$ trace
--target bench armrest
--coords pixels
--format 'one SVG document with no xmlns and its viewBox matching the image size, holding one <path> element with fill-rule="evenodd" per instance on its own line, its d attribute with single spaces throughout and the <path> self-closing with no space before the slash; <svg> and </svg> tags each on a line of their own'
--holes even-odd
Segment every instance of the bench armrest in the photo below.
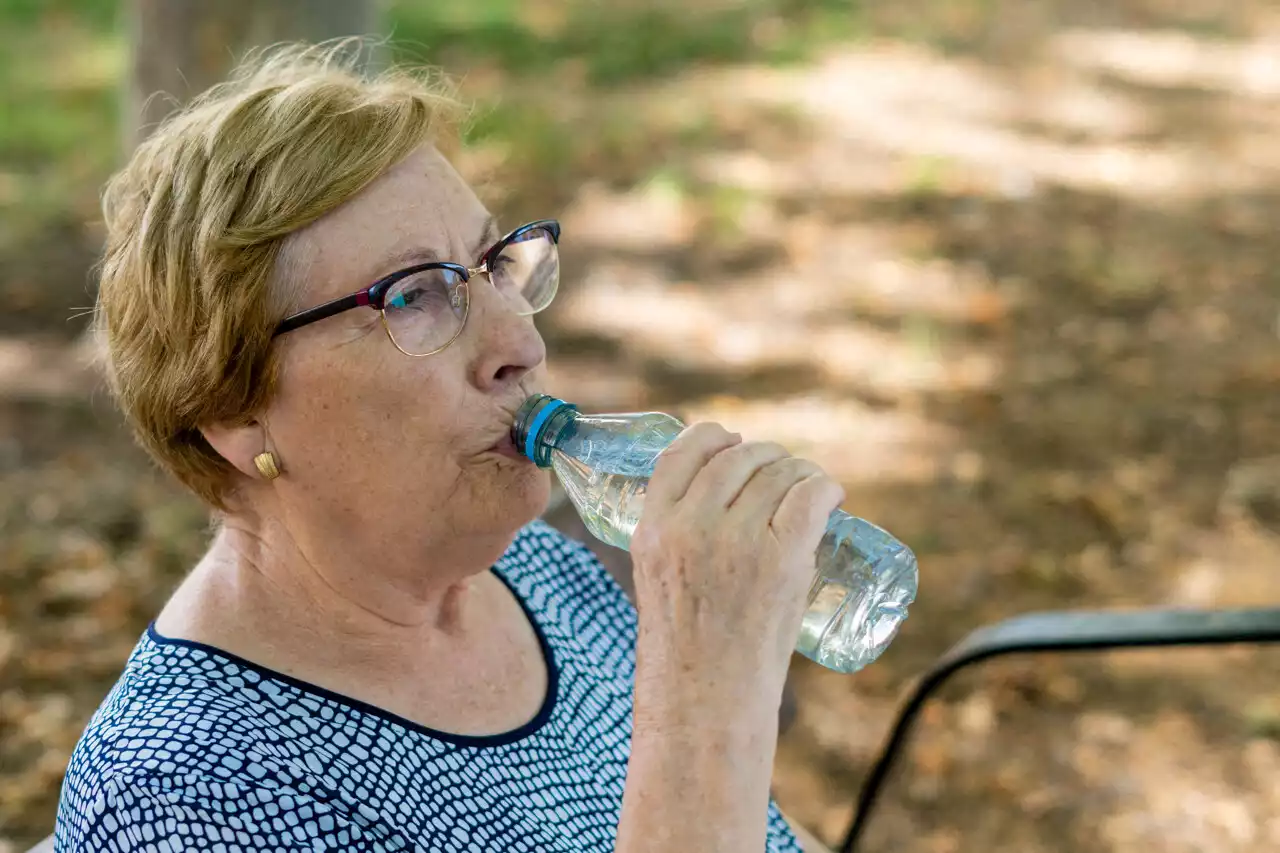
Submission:
<svg viewBox="0 0 1280 853">
<path fill-rule="evenodd" d="M 914 686 L 903 705 L 889 737 L 860 791 L 852 823 L 840 848 L 841 853 L 853 852 L 894 762 L 903 747 L 911 727 L 925 702 L 946 680 L 960 670 L 990 658 L 1019 653 L 1060 653 L 1158 647 L 1280 643 L 1280 608 L 1244 610 L 1199 610 L 1147 609 L 1124 611 L 1053 611 L 1021 615 L 975 630 L 941 656 Z"/>
</svg>

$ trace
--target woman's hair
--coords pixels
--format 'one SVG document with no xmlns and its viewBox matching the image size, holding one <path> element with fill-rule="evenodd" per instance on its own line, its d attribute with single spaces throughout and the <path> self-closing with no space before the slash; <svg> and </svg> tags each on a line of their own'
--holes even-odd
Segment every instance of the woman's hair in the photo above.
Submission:
<svg viewBox="0 0 1280 853">
<path fill-rule="evenodd" d="M 256 52 L 230 76 L 160 124 L 105 187 L 103 201 L 106 235 L 95 321 L 104 340 L 107 374 L 114 395 L 145 450 L 211 506 L 224 510 L 233 468 L 202 437 L 200 425 L 247 423 L 272 397 L 277 371 L 272 341 L 274 327 L 296 304 L 302 283 L 290 274 L 286 245 L 291 235 L 339 206 L 426 141 L 452 151 L 463 111 L 451 85 L 442 76 L 399 68 L 375 75 L 359 72 L 359 43 L 348 40 L 319 46 L 291 45 Z"/>
</svg>

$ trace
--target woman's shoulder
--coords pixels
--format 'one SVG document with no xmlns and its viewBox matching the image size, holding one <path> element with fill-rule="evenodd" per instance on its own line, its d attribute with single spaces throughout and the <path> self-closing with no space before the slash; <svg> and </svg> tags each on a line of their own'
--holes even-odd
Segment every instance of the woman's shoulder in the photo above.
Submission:
<svg viewBox="0 0 1280 853">
<path fill-rule="evenodd" d="M 90 721 L 87 729 L 98 731 L 109 740 L 116 740 L 126 732 L 131 732 L 141 720 L 152 718 L 154 709 L 172 704 L 176 707 L 185 695 L 205 687 L 204 679 L 214 675 L 213 668 L 216 662 L 208 655 L 192 654 L 189 650 L 162 643 L 152 623 L 142 633 L 125 663 L 120 675 Z"/>
<path fill-rule="evenodd" d="M 126 788 L 136 780 L 161 773 L 180 774 L 187 770 L 183 757 L 187 751 L 169 747 L 177 741 L 192 739 L 192 732 L 185 731 L 183 708 L 200 704 L 197 669 L 185 667 L 181 674 L 165 650 L 152 641 L 148 632 L 139 639 L 121 674 L 84 729 L 70 757 L 62 787 L 58 820 L 60 829 L 65 822 L 79 820 L 87 806 L 100 800 L 106 793 Z"/>
<path fill-rule="evenodd" d="M 87 725 L 72 754 L 64 784 L 72 788 L 90 779 L 95 784 L 141 778 L 173 778 L 196 774 L 229 782 L 244 774 L 243 754 L 248 743 L 271 737 L 273 731 L 286 735 L 290 719 L 286 709 L 273 707 L 270 698 L 282 688 L 232 660 L 185 641 L 161 638 L 150 625 L 127 660 L 124 670 Z"/>
<path fill-rule="evenodd" d="M 180 842 L 183 849 L 202 849 L 209 831 L 228 826 L 252 830 L 260 849 L 302 849 L 286 831 L 298 826 L 351 840 L 349 828 L 287 775 L 298 754 L 289 747 L 300 735 L 292 726 L 299 718 L 270 697 L 282 695 L 281 686 L 207 651 L 153 635 L 151 629 L 140 639 L 123 672 L 86 727 L 71 756 L 62 785 L 55 833 L 59 850 L 154 850 L 156 837 Z M 273 818 L 292 813 L 288 827 Z"/>
</svg>

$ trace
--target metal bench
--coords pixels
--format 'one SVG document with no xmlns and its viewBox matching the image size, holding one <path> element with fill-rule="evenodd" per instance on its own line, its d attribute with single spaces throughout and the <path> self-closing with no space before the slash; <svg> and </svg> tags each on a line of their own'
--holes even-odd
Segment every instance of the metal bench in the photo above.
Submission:
<svg viewBox="0 0 1280 853">
<path fill-rule="evenodd" d="M 859 793 L 852 822 L 839 848 L 840 853 L 852 853 L 860 840 L 895 762 L 905 750 L 912 725 L 926 703 L 950 677 L 964 669 L 996 657 L 1027 653 L 1073 653 L 1136 648 L 1280 644 L 1280 608 L 1241 610 L 1182 610 L 1144 609 L 1125 611 L 1060 611 L 1024 614 L 975 630 L 938 659 L 918 681 L 902 705 L 894 725 Z"/>
</svg>

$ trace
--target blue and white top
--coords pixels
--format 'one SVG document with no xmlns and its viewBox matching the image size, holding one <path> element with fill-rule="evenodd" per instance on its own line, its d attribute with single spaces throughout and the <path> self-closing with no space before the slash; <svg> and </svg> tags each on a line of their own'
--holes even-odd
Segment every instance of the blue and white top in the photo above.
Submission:
<svg viewBox="0 0 1280 853">
<path fill-rule="evenodd" d="M 549 673 L 548 697 L 534 719 L 515 730 L 494 736 L 462 736 L 440 732 L 199 643 L 161 637 L 152 627 L 141 637 L 120 678 L 89 723 L 73 753 L 63 785 L 54 841 L 57 852 L 209 851 L 610 851 L 614 845 L 630 748 L 637 616 L 626 595 L 589 550 L 538 520 L 522 529 L 494 569 L 519 598 L 537 632 Z M 771 802 L 767 851 L 800 853 L 795 837 Z"/>
</svg>

